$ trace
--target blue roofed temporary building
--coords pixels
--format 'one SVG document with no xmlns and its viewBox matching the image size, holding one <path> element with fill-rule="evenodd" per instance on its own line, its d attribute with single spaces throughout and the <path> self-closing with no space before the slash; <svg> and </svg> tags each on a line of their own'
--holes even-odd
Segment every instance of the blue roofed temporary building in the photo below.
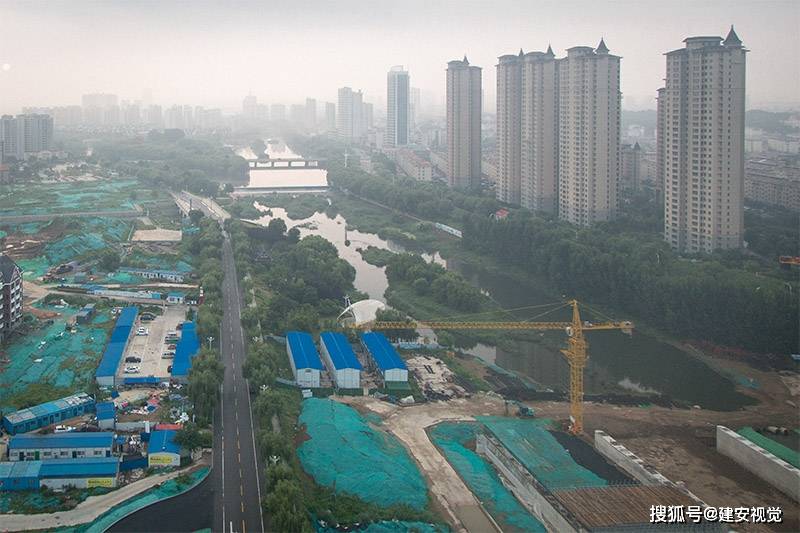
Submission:
<svg viewBox="0 0 800 533">
<path fill-rule="evenodd" d="M 184 322 L 181 329 L 181 337 L 176 346 L 171 375 L 173 379 L 184 382 L 188 379 L 188 375 L 191 368 L 192 360 L 198 353 L 200 346 L 200 342 L 196 330 L 196 326 L 194 322 Z"/>
<path fill-rule="evenodd" d="M 41 461 L 33 462 L 0 462 L 0 491 L 37 490 L 40 488 L 39 481 L 39 473 L 41 465 Z"/>
<path fill-rule="evenodd" d="M 185 293 L 177 291 L 172 291 L 167 293 L 166 299 L 167 303 L 174 304 L 183 304 L 185 300 Z"/>
<path fill-rule="evenodd" d="M 151 432 L 148 445 L 148 467 L 180 466 L 181 447 L 174 441 L 177 432 L 174 430 L 160 430 Z"/>
<path fill-rule="evenodd" d="M 109 401 L 107 402 L 101 402 L 96 404 L 96 414 L 98 426 L 101 430 L 113 430 L 115 426 L 115 417 L 116 415 L 114 402 Z"/>
<path fill-rule="evenodd" d="M 12 435 L 31 431 L 94 411 L 95 399 L 85 393 L 79 393 L 70 396 L 24 409 L 5 415 L 2 420 L 5 431 Z"/>
<path fill-rule="evenodd" d="M 8 444 L 8 454 L 10 461 L 23 461 L 57 459 L 69 459 L 103 457 L 111 456 L 114 434 L 110 432 L 82 433 L 73 432 L 41 435 L 37 434 L 22 434 L 11 437 Z"/>
<path fill-rule="evenodd" d="M 320 351 L 324 359 L 327 366 L 330 370 L 337 388 L 356 389 L 360 387 L 360 372 L 362 368 L 350 344 L 345 335 L 335 332 L 323 332 L 320 336 Z"/>
<path fill-rule="evenodd" d="M 98 385 L 108 387 L 114 386 L 114 378 L 135 322 L 138 312 L 137 307 L 126 307 L 121 310 L 107 346 L 96 371 L 96 381 Z"/>
<path fill-rule="evenodd" d="M 90 457 L 74 459 L 45 460 L 41 462 L 39 473 L 40 485 L 55 490 L 73 487 L 82 489 L 99 487 L 110 488 L 116 487 L 120 464 L 120 457 L 110 456 L 108 457 Z"/>
<path fill-rule="evenodd" d="M 39 461 L 13 462 L 0 462 L 0 491 L 35 490 L 45 487 L 55 490 L 71 487 L 84 489 L 98 487 L 112 488 L 117 486 L 117 477 L 119 472 L 120 464 L 118 457 L 99 457 L 95 458 L 62 459 Z"/>
<path fill-rule="evenodd" d="M 286 337 L 287 341 L 287 351 L 292 370 L 294 374 L 295 380 L 298 386 L 316 388 L 320 387 L 320 374 L 323 369 L 322 363 L 316 348 L 312 337 L 309 333 L 293 331 L 287 333 Z"/>
<path fill-rule="evenodd" d="M 408 373 L 406 365 L 395 349 L 384 335 L 378 332 L 369 332 L 361 334 L 361 343 L 370 355 L 372 360 L 384 379 L 384 383 L 389 382 L 408 382 Z"/>
</svg>

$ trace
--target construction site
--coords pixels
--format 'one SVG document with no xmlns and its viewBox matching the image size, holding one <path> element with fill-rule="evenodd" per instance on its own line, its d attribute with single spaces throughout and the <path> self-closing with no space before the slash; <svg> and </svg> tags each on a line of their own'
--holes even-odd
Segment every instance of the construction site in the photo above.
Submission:
<svg viewBox="0 0 800 533">
<path fill-rule="evenodd" d="M 564 356 L 572 368 L 568 402 L 506 400 L 497 393 L 477 391 L 421 345 L 398 350 L 409 371 L 413 400 L 403 401 L 365 388 L 364 395 L 337 395 L 327 400 L 305 399 L 300 421 L 307 432 L 297 451 L 305 470 L 319 482 L 387 507 L 396 504 L 423 505 L 426 489 L 434 509 L 459 531 L 606 531 L 658 529 L 673 531 L 797 531 L 800 477 L 795 403 L 787 396 L 771 397 L 768 413 L 752 407 L 728 412 L 585 401 L 581 376 L 590 351 L 583 333 L 595 329 L 632 329 L 631 322 L 589 322 L 581 319 L 578 302 L 568 302 L 573 314 L 570 322 L 416 322 L 413 327 L 448 329 L 470 328 L 563 330 L 567 335 Z M 385 330 L 408 328 L 410 323 L 373 322 L 368 327 Z M 462 355 L 460 365 L 480 372 L 480 367 Z M 378 490 L 375 483 L 403 488 L 390 492 Z M 672 509 L 669 520 L 653 514 L 661 509 Z M 484 366 L 484 377 L 496 372 Z M 358 454 L 341 453 L 343 449 L 358 450 Z"/>
</svg>

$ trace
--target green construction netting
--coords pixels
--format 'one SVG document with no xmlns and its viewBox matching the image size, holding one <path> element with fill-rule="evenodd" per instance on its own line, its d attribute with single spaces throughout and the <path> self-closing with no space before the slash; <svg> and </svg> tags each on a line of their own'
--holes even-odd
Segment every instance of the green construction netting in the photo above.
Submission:
<svg viewBox="0 0 800 533">
<path fill-rule="evenodd" d="M 8 216 L 31 215 L 103 210 L 115 210 L 124 211 L 134 209 L 131 194 L 137 192 L 140 187 L 135 180 L 122 180 L 104 181 L 43 184 L 29 183 L 22 185 L 12 185 L 4 188 L 4 193 L 0 195 L 0 212 Z"/>
<path fill-rule="evenodd" d="M 187 258 L 172 254 L 149 255 L 136 251 L 123 259 L 123 265 L 128 266 L 134 266 L 144 268 L 162 270 L 169 270 L 181 272 L 190 272 L 193 270 L 191 264 L 187 262 Z"/>
<path fill-rule="evenodd" d="M 48 383 L 59 388 L 71 388 L 78 383 L 89 382 L 106 343 L 111 318 L 105 313 L 98 310 L 90 323 L 78 325 L 76 333 L 71 333 L 65 330 L 66 321 L 78 311 L 76 307 L 58 308 L 46 305 L 43 309 L 59 312 L 62 316 L 54 319 L 51 324 L 15 337 L 4 349 L 6 360 L 0 364 L 0 405 L 5 410 L 15 407 L 5 403 L 9 397 L 23 391 L 31 383 Z"/>
<path fill-rule="evenodd" d="M 383 506 L 406 504 L 416 509 L 423 510 L 427 503 L 427 487 L 417 467 L 406 451 L 396 439 L 385 432 L 374 429 L 352 408 L 327 399 L 310 398 L 304 401 L 299 421 L 305 426 L 309 439 L 299 446 L 298 455 L 305 470 L 319 483 L 357 496 L 366 501 Z"/>
<path fill-rule="evenodd" d="M 542 532 L 546 531 L 545 527 L 523 507 L 510 491 L 504 486 L 492 466 L 468 446 L 475 441 L 476 435 L 482 430 L 478 423 L 459 423 L 445 422 L 437 425 L 428 431 L 433 443 L 442 451 L 449 462 L 491 515 L 504 531 L 531 531 Z"/>
<path fill-rule="evenodd" d="M 201 482 L 209 473 L 209 468 L 203 468 L 189 474 L 190 482 L 181 485 L 174 478 L 129 499 L 114 507 L 96 519 L 93 523 L 72 527 L 58 528 L 50 531 L 61 533 L 103 533 L 115 523 L 138 510 L 162 500 L 176 496 L 191 489 Z"/>
<path fill-rule="evenodd" d="M 547 488 L 552 491 L 580 488 L 606 486 L 607 481 L 577 463 L 548 430 L 553 425 L 550 419 L 520 419 L 486 416 L 480 416 L 475 418 L 484 425 L 514 456 L 526 468 Z"/>
<path fill-rule="evenodd" d="M 740 429 L 737 433 L 776 456 L 799 469 L 800 467 L 800 452 L 795 451 L 780 443 L 773 440 L 768 437 L 757 432 L 751 427 L 745 427 Z"/>
</svg>

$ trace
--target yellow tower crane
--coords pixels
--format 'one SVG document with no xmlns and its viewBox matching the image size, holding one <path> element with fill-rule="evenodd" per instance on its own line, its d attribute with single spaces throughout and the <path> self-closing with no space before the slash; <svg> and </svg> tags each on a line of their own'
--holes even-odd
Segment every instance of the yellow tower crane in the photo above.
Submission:
<svg viewBox="0 0 800 533">
<path fill-rule="evenodd" d="M 406 329 L 417 326 L 433 329 L 466 330 L 482 329 L 489 330 L 564 330 L 568 336 L 568 348 L 560 350 L 570 364 L 570 406 L 571 432 L 577 434 L 583 432 L 584 371 L 588 358 L 588 345 L 584 335 L 584 331 L 611 330 L 620 330 L 628 334 L 632 333 L 633 323 L 629 321 L 613 321 L 597 323 L 585 322 L 581 319 L 578 301 L 573 299 L 566 304 L 572 307 L 572 320 L 568 322 L 541 322 L 507 321 L 492 322 L 470 321 L 374 321 L 359 325 L 358 329 Z"/>
</svg>

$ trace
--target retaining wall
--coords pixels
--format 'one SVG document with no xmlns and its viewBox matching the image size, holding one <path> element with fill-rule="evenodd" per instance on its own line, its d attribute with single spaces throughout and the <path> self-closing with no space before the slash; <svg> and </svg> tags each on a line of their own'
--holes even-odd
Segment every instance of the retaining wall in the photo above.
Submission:
<svg viewBox="0 0 800 533">
<path fill-rule="evenodd" d="M 479 433 L 476 438 L 476 451 L 488 459 L 501 474 L 501 479 L 507 487 L 528 510 L 544 523 L 548 531 L 554 531 L 575 533 L 580 530 L 579 525 L 567 520 L 562 514 L 565 510 L 559 511 L 560 504 L 556 501 L 547 497 L 549 491 L 537 481 L 533 477 L 495 438 Z"/>
<path fill-rule="evenodd" d="M 716 429 L 716 445 L 717 451 L 730 458 L 743 467 L 769 483 L 795 500 L 800 502 L 800 470 L 726 427 L 718 425 Z"/>
<path fill-rule="evenodd" d="M 650 466 L 645 464 L 640 458 L 624 446 L 620 444 L 612 437 L 603 431 L 597 429 L 594 434 L 594 444 L 596 449 L 599 453 L 633 477 L 644 485 L 653 485 L 672 484 L 668 479 Z"/>
</svg>

